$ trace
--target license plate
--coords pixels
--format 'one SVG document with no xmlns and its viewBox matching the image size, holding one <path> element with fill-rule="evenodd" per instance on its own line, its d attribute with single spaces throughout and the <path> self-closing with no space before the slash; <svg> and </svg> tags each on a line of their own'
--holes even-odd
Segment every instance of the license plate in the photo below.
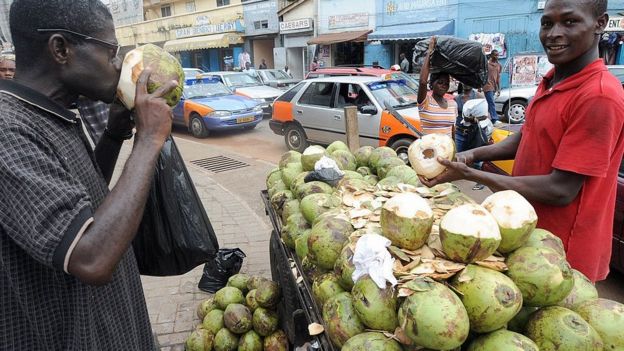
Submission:
<svg viewBox="0 0 624 351">
<path fill-rule="evenodd" d="M 239 123 L 243 123 L 252 122 L 254 120 L 254 116 L 250 116 L 246 117 L 240 117 L 236 119 L 236 123 L 241 124 Z"/>
</svg>

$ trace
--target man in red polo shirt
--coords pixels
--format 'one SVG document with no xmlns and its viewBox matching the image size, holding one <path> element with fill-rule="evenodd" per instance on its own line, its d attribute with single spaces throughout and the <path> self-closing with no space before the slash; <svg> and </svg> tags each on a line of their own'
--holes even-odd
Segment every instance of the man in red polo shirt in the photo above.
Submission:
<svg viewBox="0 0 624 351">
<path fill-rule="evenodd" d="M 616 191 L 617 174 L 624 150 L 624 94 L 620 82 L 608 72 L 598 53 L 598 41 L 608 21 L 607 0 L 548 0 L 541 19 L 540 40 L 554 69 L 544 77 L 527 111 L 526 121 L 521 132 L 512 135 L 500 143 L 466 151 L 457 155 L 458 162 L 439 161 L 448 167 L 447 171 L 433 180 L 422 180 L 428 186 L 463 178 L 479 182 L 488 186 L 494 191 L 513 189 L 527 198 L 536 209 L 538 216 L 538 227 L 550 230 L 563 240 L 570 264 L 594 282 L 605 279 L 609 270 L 612 228 Z M 466 165 L 478 161 L 514 159 L 513 178 L 472 169 Z"/>
</svg>

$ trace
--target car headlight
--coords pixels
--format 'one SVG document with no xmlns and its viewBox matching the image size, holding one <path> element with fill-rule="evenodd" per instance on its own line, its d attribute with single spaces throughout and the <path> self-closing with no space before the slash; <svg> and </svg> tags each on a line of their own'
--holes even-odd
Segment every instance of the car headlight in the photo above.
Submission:
<svg viewBox="0 0 624 351">
<path fill-rule="evenodd" d="M 214 111 L 210 113 L 207 115 L 210 117 L 228 117 L 232 116 L 232 113 L 229 111 Z"/>
<path fill-rule="evenodd" d="M 254 112 L 262 112 L 263 110 L 262 106 L 260 105 L 256 105 L 253 109 Z"/>
</svg>

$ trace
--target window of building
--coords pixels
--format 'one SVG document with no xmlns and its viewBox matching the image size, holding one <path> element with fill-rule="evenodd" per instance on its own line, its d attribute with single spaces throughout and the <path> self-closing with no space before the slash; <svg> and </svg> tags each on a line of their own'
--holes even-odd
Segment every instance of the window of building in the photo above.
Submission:
<svg viewBox="0 0 624 351">
<path fill-rule="evenodd" d="M 189 12 L 195 12 L 196 10 L 195 1 L 193 0 L 186 2 L 186 11 Z"/>
<path fill-rule="evenodd" d="M 300 98 L 299 103 L 304 104 L 314 105 L 326 107 L 331 107 L 332 103 L 332 99 L 334 87 L 334 83 L 324 82 L 320 82 L 318 83 L 312 83 Z"/>
<path fill-rule="evenodd" d="M 168 17 L 172 15 L 171 5 L 165 5 L 161 6 L 161 17 Z"/>
<path fill-rule="evenodd" d="M 263 20 L 261 21 L 255 21 L 254 23 L 254 27 L 256 30 L 263 29 L 267 29 L 268 27 L 268 20 Z"/>
<path fill-rule="evenodd" d="M 225 6 L 230 5 L 230 0 L 217 0 L 217 7 Z"/>
</svg>

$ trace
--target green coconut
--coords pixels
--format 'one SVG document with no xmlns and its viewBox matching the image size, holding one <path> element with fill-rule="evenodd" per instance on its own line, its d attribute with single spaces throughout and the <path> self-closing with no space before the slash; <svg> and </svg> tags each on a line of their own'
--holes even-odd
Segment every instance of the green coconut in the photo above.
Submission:
<svg viewBox="0 0 624 351">
<path fill-rule="evenodd" d="M 355 151 L 354 155 L 356 158 L 357 166 L 360 167 L 368 167 L 369 165 L 369 160 L 372 153 L 375 148 L 371 146 L 362 146 Z"/>
<path fill-rule="evenodd" d="M 223 315 L 224 325 L 231 331 L 236 334 L 243 334 L 250 330 L 252 326 L 252 316 L 251 312 L 248 307 L 242 304 L 229 304 L 225 310 Z"/>
<path fill-rule="evenodd" d="M 283 208 L 287 202 L 293 199 L 294 199 L 294 195 L 291 191 L 287 190 L 281 190 L 277 192 L 270 198 L 270 202 L 272 206 L 280 217 L 283 212 Z"/>
<path fill-rule="evenodd" d="M 328 211 L 333 208 L 340 206 L 341 202 L 341 199 L 333 194 L 318 193 L 309 195 L 301 199 L 300 205 L 300 209 L 302 214 L 309 224 L 313 224 L 316 218 L 320 216 L 323 213 Z"/>
<path fill-rule="evenodd" d="M 467 351 L 502 351 L 500 350 L 509 351 L 538 351 L 540 350 L 536 344 L 532 340 L 521 334 L 502 329 L 503 330 L 498 330 L 488 334 L 480 336 L 470 344 Z"/>
<path fill-rule="evenodd" d="M 268 175 L 267 174 L 266 185 L 267 189 L 271 188 L 275 185 L 278 180 L 281 180 L 281 171 L 279 168 L 275 168 L 270 171 Z"/>
<path fill-rule="evenodd" d="M 344 219 L 337 217 L 323 219 L 312 227 L 308 241 L 308 258 L 322 270 L 329 270 L 333 269 L 335 263 L 338 258 L 343 247 L 353 230 L 351 223 Z"/>
<path fill-rule="evenodd" d="M 418 279 L 410 282 L 402 287 L 413 290 L 413 294 L 407 297 L 402 304 L 398 312 L 399 326 L 414 343 L 426 348 L 438 350 L 450 350 L 461 346 L 467 339 L 469 332 L 469 319 L 466 311 L 460 299 L 446 286 L 429 279 Z"/>
<path fill-rule="evenodd" d="M 248 281 L 247 287 L 248 291 L 250 291 L 258 288 L 259 284 L 265 281 L 268 281 L 268 279 L 263 277 L 257 276 L 252 276 Z"/>
<path fill-rule="evenodd" d="M 371 169 L 369 167 L 365 166 L 361 166 L 357 168 L 356 171 L 358 173 L 364 177 L 364 176 L 371 175 L 373 174 Z"/>
<path fill-rule="evenodd" d="M 282 229 L 281 234 L 281 238 L 285 244 L 288 248 L 295 249 L 295 241 L 307 230 L 311 227 L 301 213 L 295 213 L 287 218 L 286 225 Z"/>
<path fill-rule="evenodd" d="M 387 172 L 385 176 L 390 177 L 388 176 L 399 178 L 402 183 L 408 184 L 413 178 L 417 178 L 417 174 L 410 166 L 403 164 L 392 168 Z"/>
<path fill-rule="evenodd" d="M 337 151 L 346 151 L 350 152 L 349 148 L 344 142 L 340 141 L 334 141 L 327 147 L 326 152 L 330 155 L 334 154 Z"/>
<path fill-rule="evenodd" d="M 375 185 L 379 182 L 379 178 L 375 175 L 366 175 L 365 177 L 364 175 L 364 180 L 371 185 Z M 395 177 L 394 177 L 390 177 L 392 178 L 399 179 Z"/>
<path fill-rule="evenodd" d="M 347 150 L 335 150 L 329 157 L 334 160 L 340 170 L 346 170 L 355 171 L 357 167 L 356 162 L 355 156 Z"/>
<path fill-rule="evenodd" d="M 233 333 L 226 328 L 222 328 L 215 336 L 214 341 L 214 351 L 236 351 L 238 347 L 239 336 Z"/>
<path fill-rule="evenodd" d="M 241 290 L 234 287 L 227 286 L 217 291 L 214 298 L 217 305 L 219 309 L 224 310 L 229 304 L 236 303 L 242 304 L 245 300 L 244 296 Z"/>
<path fill-rule="evenodd" d="M 301 260 L 302 269 L 305 275 L 305 276 L 309 278 L 307 279 L 312 281 L 322 274 L 326 272 L 325 271 L 321 271 L 315 264 L 310 261 L 308 257 L 306 257 Z"/>
<path fill-rule="evenodd" d="M 158 46 L 151 44 L 147 44 L 134 49 L 127 53 L 123 61 L 117 88 L 117 95 L 128 110 L 132 110 L 134 106 L 136 94 L 136 85 L 141 72 L 147 68 L 151 69 L 147 84 L 147 90 L 149 94 L 153 93 L 169 82 L 174 81 L 180 83 L 168 93 L 162 97 L 169 106 L 174 107 L 178 104 L 182 96 L 185 78 L 183 69 L 179 61 L 172 55 Z"/>
<path fill-rule="evenodd" d="M 602 298 L 585 301 L 576 306 L 574 310 L 599 334 L 604 344 L 604 350 L 624 350 L 624 304 Z"/>
<path fill-rule="evenodd" d="M 604 345 L 598 332 L 577 313 L 563 307 L 557 306 L 550 306 L 541 309 L 532 314 L 527 324 L 525 335 L 535 342 L 541 351 L 552 351 L 559 350 L 574 351 L 578 350 L 597 351 L 602 351 Z"/>
<path fill-rule="evenodd" d="M 308 229 L 303 232 L 295 241 L 295 250 L 297 257 L 301 260 L 302 260 L 307 256 L 308 252 L 308 240 L 310 233 L 311 229 Z"/>
<path fill-rule="evenodd" d="M 327 155 L 325 148 L 319 145 L 312 145 L 305 149 L 301 157 L 301 161 L 304 171 L 313 171 L 315 166 L 316 162 L 322 158 L 322 157 Z"/>
<path fill-rule="evenodd" d="M 369 156 L 368 165 L 371 169 L 376 171 L 378 167 L 378 164 L 381 160 L 394 157 L 398 157 L 396 151 L 389 147 L 383 146 L 384 147 L 379 147 L 373 150 Z"/>
<path fill-rule="evenodd" d="M 287 188 L 291 189 L 291 186 L 295 180 L 303 171 L 302 164 L 298 162 L 296 163 L 289 163 L 285 165 L 282 169 L 282 180 Z"/>
<path fill-rule="evenodd" d="M 415 250 L 423 246 L 427 241 L 434 221 L 433 212 L 427 201 L 415 193 L 399 193 L 386 201 L 382 208 L 380 222 L 383 236 L 387 237 L 391 241 L 393 245 L 404 249 Z"/>
<path fill-rule="evenodd" d="M 199 328 L 192 331 L 190 335 L 187 339 L 185 345 L 185 351 L 208 351 L 212 350 L 214 339 L 214 335 L 202 328 Z"/>
<path fill-rule="evenodd" d="M 289 216 L 295 213 L 300 213 L 300 203 L 299 199 L 290 199 L 292 200 L 287 200 L 282 207 L 282 209 L 281 218 L 283 223 L 287 223 L 286 222 Z"/>
<path fill-rule="evenodd" d="M 354 253 L 352 249 L 349 245 L 345 245 L 341 251 L 340 255 L 336 261 L 334 267 L 335 272 L 339 278 L 339 283 L 343 289 L 347 291 L 351 291 L 354 285 L 353 281 L 352 276 L 355 270 L 355 267 L 352 261 Z"/>
<path fill-rule="evenodd" d="M 356 179 L 363 180 L 363 178 L 364 176 L 360 173 L 356 171 L 347 170 L 343 170 L 344 175 L 342 179 Z"/>
<path fill-rule="evenodd" d="M 210 298 L 203 301 L 199 304 L 196 312 L 199 319 L 202 320 L 208 312 L 218 308 L 216 303 L 213 298 Z"/>
<path fill-rule="evenodd" d="M 509 277 L 499 272 L 486 268 L 474 265 L 469 265 L 453 278 L 450 284 L 457 292 L 468 314 L 471 331 L 478 333 L 487 333 L 504 327 L 520 310 L 522 306 L 522 293 Z"/>
<path fill-rule="evenodd" d="M 260 307 L 267 308 L 274 308 L 280 300 L 281 296 L 281 290 L 279 286 L 276 282 L 265 280 L 258 283 L 255 296 L 257 302 Z"/>
<path fill-rule="evenodd" d="M 508 322 L 507 329 L 519 333 L 524 333 L 526 326 L 531 314 L 539 309 L 539 307 L 523 306 L 517 314 Z"/>
<path fill-rule="evenodd" d="M 335 273 L 331 272 L 317 277 L 313 280 L 312 291 L 313 295 L 319 306 L 321 306 L 330 298 L 340 293 L 345 291 L 339 283 L 339 277 Z"/>
<path fill-rule="evenodd" d="M 244 294 L 248 291 L 247 289 L 247 285 L 250 278 L 250 276 L 246 274 L 239 273 L 229 277 L 226 286 L 231 286 L 239 289 Z"/>
<path fill-rule="evenodd" d="M 279 321 L 277 312 L 267 309 L 260 307 L 258 307 L 253 314 L 252 322 L 253 328 L 259 335 L 263 336 L 267 336 L 273 333 L 278 327 L 278 323 Z"/>
<path fill-rule="evenodd" d="M 398 303 L 396 293 L 392 286 L 387 286 L 381 290 L 374 281 L 367 275 L 358 279 L 351 292 L 355 311 L 362 323 L 370 329 L 377 330 L 382 330 L 390 332 L 394 332 L 398 325 L 397 314 L 397 307 Z"/>
<path fill-rule="evenodd" d="M 411 144 L 408 149 L 408 157 L 411 165 L 418 175 L 420 175 L 428 179 L 432 179 L 439 175 L 446 170 L 446 167 L 438 162 L 438 157 L 452 161 L 455 154 L 455 144 L 452 138 L 445 134 L 439 134 L 435 133 L 425 135 Z"/>
<path fill-rule="evenodd" d="M 266 337 L 265 336 L 264 342 L 264 346 L 263 344 L 264 351 L 289 351 L 289 345 L 287 337 L 284 331 L 278 330 Z"/>
<path fill-rule="evenodd" d="M 239 340 L 238 351 L 263 351 L 263 341 L 260 335 L 258 335 L 255 331 L 251 330 L 241 336 Z"/>
<path fill-rule="evenodd" d="M 566 257 L 564 246 L 562 240 L 558 237 L 550 232 L 544 229 L 537 228 L 530 234 L 528 239 L 525 245 L 527 247 L 544 247 L 552 249 L 562 256 Z"/>
<path fill-rule="evenodd" d="M 489 196 L 483 201 L 482 206 L 491 213 L 498 223 L 501 237 L 501 242 L 497 250 L 505 255 L 525 245 L 530 235 L 536 227 L 537 221 L 537 215 L 532 205 L 521 195 L 515 191 L 511 190 L 497 192 Z"/>
<path fill-rule="evenodd" d="M 405 163 L 401 158 L 397 157 L 393 157 L 389 158 L 383 159 L 378 162 L 376 170 L 376 174 L 382 179 L 386 177 L 388 172 L 394 168 L 397 167 L 401 166 L 405 166 Z"/>
<path fill-rule="evenodd" d="M 247 293 L 245 300 L 246 300 L 246 305 L 252 313 L 256 310 L 259 306 L 256 300 L 255 296 L 257 289 L 253 289 Z"/>
<path fill-rule="evenodd" d="M 320 193 L 330 194 L 334 191 L 332 187 L 326 183 L 319 181 L 312 181 L 307 183 L 302 184 L 296 188 L 295 193 L 298 198 L 301 199 L 311 194 Z"/>
<path fill-rule="evenodd" d="M 590 280 L 584 275 L 580 272 L 573 269 L 574 283 L 573 287 L 568 296 L 561 301 L 556 305 L 568 308 L 574 310 L 576 306 L 584 302 L 589 300 L 593 300 L 598 298 L 598 292 L 596 288 Z"/>
<path fill-rule="evenodd" d="M 305 184 L 305 180 L 306 176 L 311 172 L 307 172 L 305 171 L 296 176 L 292 183 L 290 184 L 290 188 L 287 190 L 291 190 L 295 195 L 297 192 L 297 188 L 302 185 Z"/>
<path fill-rule="evenodd" d="M 268 189 L 268 198 L 271 199 L 273 195 L 275 195 L 277 192 L 285 190 L 289 190 L 284 183 L 281 178 L 281 170 L 280 173 L 280 179 L 278 180 L 274 183 L 273 187 L 269 188 Z"/>
<path fill-rule="evenodd" d="M 327 328 L 325 331 L 334 345 L 340 349 L 351 337 L 364 332 L 365 327 L 357 315 L 353 306 L 351 293 L 343 292 L 327 300 L 323 306 L 322 311 L 322 316 Z"/>
<path fill-rule="evenodd" d="M 381 333 L 377 332 L 366 332 L 354 336 L 347 340 L 347 342 L 342 347 L 341 351 L 403 351 L 403 349 L 399 343 L 393 339 L 388 337 Z"/>
<path fill-rule="evenodd" d="M 568 296 L 574 285 L 574 277 L 572 269 L 566 260 L 554 250 L 546 248 L 524 247 L 515 251 L 509 255 L 506 261 L 508 268 L 507 274 L 516 284 L 522 293 L 525 305 L 538 307 L 554 305 Z"/>
<path fill-rule="evenodd" d="M 443 216 L 440 225 L 440 238 L 443 251 L 447 257 L 456 262 L 471 263 L 485 259 L 492 255 L 498 247 L 501 240 L 498 224 L 494 218 L 486 209 L 479 205 L 473 204 L 465 204 L 452 209 Z"/>
<path fill-rule="evenodd" d="M 214 335 L 220 330 L 224 327 L 224 311 L 216 309 L 209 312 L 204 318 L 202 322 L 202 327 Z"/>
<path fill-rule="evenodd" d="M 322 221 L 329 219 L 338 218 L 344 220 L 349 221 L 349 217 L 345 211 L 344 209 L 337 207 L 329 210 L 320 214 L 314 221 L 312 225 L 313 226 Z"/>
<path fill-rule="evenodd" d="M 279 166 L 280 170 L 282 170 L 290 164 L 293 163 L 301 164 L 301 158 L 302 154 L 296 151 L 292 150 L 291 150 L 283 154 L 282 155 L 279 162 Z"/>
</svg>

